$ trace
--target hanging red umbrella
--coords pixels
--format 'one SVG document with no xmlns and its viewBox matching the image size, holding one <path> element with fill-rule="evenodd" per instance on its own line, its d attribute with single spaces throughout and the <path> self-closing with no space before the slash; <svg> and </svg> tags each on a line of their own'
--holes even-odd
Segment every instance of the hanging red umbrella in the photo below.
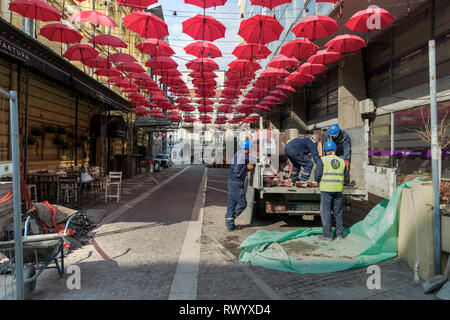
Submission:
<svg viewBox="0 0 450 320">
<path fill-rule="evenodd" d="M 191 102 L 191 100 L 183 97 L 179 97 L 181 98 L 177 98 L 174 102 L 176 103 L 183 104 L 187 104 Z"/>
<path fill-rule="evenodd" d="M 285 84 L 280 84 L 282 85 L 277 85 L 275 88 L 278 90 L 280 90 L 284 92 L 290 92 L 295 93 L 296 91 L 295 89 L 290 86 L 289 86 Z"/>
<path fill-rule="evenodd" d="M 96 57 L 96 58 L 84 60 L 83 63 L 84 64 L 89 67 L 92 68 L 99 68 L 101 69 L 110 67 L 110 64 L 108 64 L 107 59 L 99 56 Z"/>
<path fill-rule="evenodd" d="M 281 55 L 272 59 L 268 64 L 269 67 L 278 68 L 289 69 L 298 68 L 300 65 L 300 63 L 296 58 L 292 57 L 287 57 L 283 55 Z"/>
<path fill-rule="evenodd" d="M 133 79 L 140 80 L 146 80 L 153 81 L 149 75 L 145 72 L 132 72 L 127 76 Z"/>
<path fill-rule="evenodd" d="M 308 61 L 309 62 L 313 64 L 328 64 L 339 60 L 344 57 L 338 52 L 336 52 L 325 50 L 319 50 L 317 53 L 309 58 Z"/>
<path fill-rule="evenodd" d="M 225 33 L 226 27 L 221 23 L 217 20 L 211 16 L 199 14 L 189 19 L 182 22 L 182 28 L 184 33 L 192 37 L 193 39 L 198 40 L 214 41 L 220 38 L 225 37 Z"/>
<path fill-rule="evenodd" d="M 203 41 L 197 41 L 186 46 L 184 49 L 187 54 L 193 55 L 197 57 L 203 57 L 215 59 L 215 58 L 222 57 L 222 54 L 219 48 L 215 45 L 209 42 Z"/>
<path fill-rule="evenodd" d="M 314 81 L 314 76 L 307 74 L 301 74 L 297 72 L 292 72 L 286 79 L 286 84 L 292 86 L 298 87 L 299 86 L 303 86 L 305 83 Z"/>
<path fill-rule="evenodd" d="M 187 75 L 191 76 L 189 77 L 196 78 L 216 78 L 217 76 L 217 74 L 215 72 L 211 71 L 205 71 L 201 72 L 197 71 L 193 71 Z"/>
<path fill-rule="evenodd" d="M 232 106 L 228 105 L 222 105 L 218 107 L 217 112 L 224 113 L 232 113 L 234 110 Z"/>
<path fill-rule="evenodd" d="M 159 39 L 152 38 L 148 38 L 136 45 L 136 48 L 141 52 L 145 54 L 149 54 L 154 57 L 159 56 L 169 56 L 175 54 L 174 50 L 173 50 L 167 42 Z"/>
<path fill-rule="evenodd" d="M 222 99 L 218 102 L 221 104 L 226 105 L 232 105 L 236 103 L 231 99 Z"/>
<path fill-rule="evenodd" d="M 240 113 L 251 113 L 253 111 L 252 107 L 251 107 L 247 105 L 240 105 L 236 107 L 236 110 Z"/>
<path fill-rule="evenodd" d="M 252 5 L 256 5 L 264 7 L 271 9 L 273 9 L 273 8 L 284 4 L 291 3 L 292 0 L 250 0 Z"/>
<path fill-rule="evenodd" d="M 117 2 L 120 6 L 121 5 L 134 8 L 143 10 L 149 6 L 158 2 L 157 0 L 117 0 Z"/>
<path fill-rule="evenodd" d="M 95 45 L 104 45 L 114 47 L 126 48 L 128 47 L 126 43 L 121 39 L 117 37 L 107 34 L 102 34 L 92 37 L 89 41 L 89 43 L 93 43 Z"/>
<path fill-rule="evenodd" d="M 241 104 L 244 105 L 254 105 L 258 104 L 259 100 L 260 99 L 252 98 L 247 98 L 243 100 Z"/>
<path fill-rule="evenodd" d="M 121 71 L 132 72 L 140 73 L 141 72 L 145 72 L 145 70 L 140 64 L 132 62 L 123 62 L 125 63 L 118 64 L 116 67 L 117 69 Z"/>
<path fill-rule="evenodd" d="M 253 72 L 258 70 L 262 68 L 261 67 L 258 62 L 257 62 L 253 60 L 245 60 L 235 59 L 237 60 L 233 60 L 229 65 L 230 69 L 236 72 Z"/>
<path fill-rule="evenodd" d="M 159 57 L 154 57 L 148 60 L 145 65 L 153 69 L 163 69 L 161 70 L 168 69 L 172 69 L 177 67 L 178 65 L 174 60 L 168 57 L 164 56 L 157 56 Z"/>
<path fill-rule="evenodd" d="M 353 15 L 348 21 L 345 25 L 348 28 L 353 31 L 368 31 L 379 30 L 387 27 L 397 19 L 386 10 L 382 8 L 377 8 L 369 7 L 369 8 L 358 12 Z"/>
<path fill-rule="evenodd" d="M 274 17 L 266 15 L 259 14 L 242 21 L 239 29 L 238 33 L 246 42 L 251 43 L 255 43 L 264 45 L 273 41 L 278 40 L 283 30 L 283 27 Z"/>
<path fill-rule="evenodd" d="M 255 109 L 265 112 L 271 112 L 272 110 L 271 111 L 270 107 L 259 105 L 258 105 L 254 107 Z"/>
<path fill-rule="evenodd" d="M 187 117 L 187 116 L 182 120 L 187 123 L 192 123 L 196 122 L 196 119 L 195 119 L 191 117 Z"/>
<path fill-rule="evenodd" d="M 195 107 L 192 106 L 188 104 L 180 104 L 178 107 L 178 109 L 182 111 L 189 112 L 195 111 Z"/>
<path fill-rule="evenodd" d="M 213 60 L 208 58 L 198 58 L 193 60 L 186 63 L 186 68 L 196 71 L 200 72 L 202 71 L 211 72 L 219 69 L 219 65 Z"/>
<path fill-rule="evenodd" d="M 341 53 L 355 52 L 362 48 L 366 46 L 366 44 L 364 40 L 358 36 L 345 34 L 346 35 L 340 35 L 331 40 L 327 43 L 325 45 L 329 51 L 333 51 Z"/>
<path fill-rule="evenodd" d="M 273 96 L 268 96 L 266 97 L 265 97 L 263 101 L 265 102 L 274 103 L 272 104 L 277 104 L 281 102 L 282 100 L 280 98 Z"/>
<path fill-rule="evenodd" d="M 218 6 L 223 6 L 226 2 L 228 0 L 184 0 L 185 3 L 188 4 L 194 5 L 205 9 L 213 7 L 215 8 Z"/>
<path fill-rule="evenodd" d="M 123 74 L 118 70 L 115 68 L 100 68 L 93 72 L 97 75 L 102 76 L 114 77 L 112 76 L 119 76 Z"/>
<path fill-rule="evenodd" d="M 102 25 L 110 27 L 117 27 L 117 25 L 114 21 L 114 20 L 104 14 L 94 10 L 84 10 L 86 11 L 81 11 L 76 13 L 71 16 L 70 21 L 73 22 L 86 22 L 90 23 L 94 25 Z"/>
<path fill-rule="evenodd" d="M 124 93 L 133 92 L 137 92 L 140 90 L 136 87 L 127 87 L 129 88 L 125 88 L 120 91 Z"/>
<path fill-rule="evenodd" d="M 267 77 L 285 77 L 289 75 L 289 72 L 284 69 L 276 68 L 269 67 L 262 72 L 261 75 Z"/>
<path fill-rule="evenodd" d="M 243 43 L 238 44 L 235 48 L 232 53 L 234 55 L 239 59 L 252 60 L 258 60 L 267 58 L 271 53 L 271 51 L 264 45 L 260 44 L 243 42 Z"/>
<path fill-rule="evenodd" d="M 337 22 L 333 19 L 331 17 L 325 16 L 314 15 L 309 17 L 304 18 L 301 22 L 292 29 L 292 31 L 297 37 L 301 37 L 310 39 L 314 39 L 322 37 L 327 37 L 339 30 Z"/>
<path fill-rule="evenodd" d="M 130 62 L 134 62 L 136 63 L 137 61 L 135 57 L 131 55 L 126 53 L 118 52 L 119 53 L 110 54 L 107 58 L 109 62 L 119 63 Z"/>
<path fill-rule="evenodd" d="M 67 49 L 63 56 L 69 60 L 74 61 L 82 61 L 95 58 L 99 55 L 99 52 L 91 46 L 87 44 L 75 44 Z"/>
<path fill-rule="evenodd" d="M 300 74 L 308 74 L 313 75 L 321 73 L 327 70 L 326 66 L 325 66 L 321 64 L 312 64 L 308 62 L 305 63 L 296 71 Z"/>
<path fill-rule="evenodd" d="M 78 31 L 67 25 L 59 23 L 52 24 L 48 24 L 42 27 L 39 34 L 43 36 L 51 41 L 59 42 L 68 44 L 71 43 L 79 43 L 83 37 Z"/>
<path fill-rule="evenodd" d="M 296 39 L 288 42 L 281 47 L 280 53 L 288 57 L 294 57 L 300 60 L 304 59 L 313 55 L 319 50 L 319 47 L 307 39 Z"/>
<path fill-rule="evenodd" d="M 272 96 L 282 99 L 286 99 L 288 96 L 280 90 L 275 90 L 271 92 L 270 91 L 270 96 Z"/>
<path fill-rule="evenodd" d="M 200 105 L 202 106 L 198 106 L 197 109 L 200 113 L 207 113 L 214 112 L 214 110 L 211 106 L 205 105 Z"/>
<path fill-rule="evenodd" d="M 17 13 L 24 17 L 30 18 L 42 21 L 60 21 L 62 15 L 55 8 L 49 5 L 45 2 L 40 0 L 15 0 L 9 3 L 9 10 Z"/>
<path fill-rule="evenodd" d="M 136 33 L 145 38 L 157 38 L 159 39 L 169 35 L 167 24 L 160 18 L 150 12 L 139 11 L 135 11 L 123 18 L 124 23 L 126 28 Z"/>
</svg>

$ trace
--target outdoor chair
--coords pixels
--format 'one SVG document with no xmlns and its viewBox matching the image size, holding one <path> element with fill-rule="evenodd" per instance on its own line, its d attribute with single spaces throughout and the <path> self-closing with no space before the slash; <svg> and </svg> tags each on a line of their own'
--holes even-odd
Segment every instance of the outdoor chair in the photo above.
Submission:
<svg viewBox="0 0 450 320">
<path fill-rule="evenodd" d="M 70 176 L 66 177 L 62 176 L 58 176 L 57 191 L 57 202 L 58 204 L 61 196 L 61 194 L 64 198 L 64 202 L 66 203 L 70 203 L 70 198 L 74 198 L 76 203 L 78 203 L 79 199 L 79 194 L 78 181 L 77 177 Z"/>
<path fill-rule="evenodd" d="M 108 198 L 116 198 L 117 202 L 120 202 L 121 192 L 122 172 L 109 172 L 109 175 L 105 183 L 105 203 L 107 203 Z M 115 189 L 115 195 L 107 192 L 112 190 L 111 189 Z"/>
</svg>

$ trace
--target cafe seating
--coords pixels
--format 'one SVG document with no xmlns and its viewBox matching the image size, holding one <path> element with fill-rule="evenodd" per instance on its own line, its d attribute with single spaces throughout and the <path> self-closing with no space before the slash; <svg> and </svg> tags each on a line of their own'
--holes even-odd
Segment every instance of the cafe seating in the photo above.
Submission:
<svg viewBox="0 0 450 320">
<path fill-rule="evenodd" d="M 58 204 L 60 200 L 60 199 L 62 195 L 65 203 L 70 203 L 70 198 L 74 198 L 76 203 L 80 202 L 79 201 L 79 192 L 78 194 L 79 189 L 78 185 L 79 183 L 77 177 L 71 176 L 63 177 L 65 176 L 58 176 L 57 189 L 57 199 L 56 203 Z"/>
<path fill-rule="evenodd" d="M 117 202 L 121 201 L 120 200 L 121 194 L 122 173 L 123 172 L 111 171 L 106 181 L 105 182 L 105 204 L 109 198 L 116 198 Z M 115 189 L 115 195 L 107 192 L 112 190 L 110 189 Z"/>
</svg>

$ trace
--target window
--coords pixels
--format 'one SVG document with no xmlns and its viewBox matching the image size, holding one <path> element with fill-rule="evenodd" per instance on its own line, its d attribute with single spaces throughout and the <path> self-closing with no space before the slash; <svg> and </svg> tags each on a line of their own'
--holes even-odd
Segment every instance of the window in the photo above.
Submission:
<svg viewBox="0 0 450 320">
<path fill-rule="evenodd" d="M 35 20 L 30 18 L 27 18 L 23 17 L 22 20 L 22 31 L 28 35 L 34 38 L 36 38 L 35 33 Z"/>
</svg>

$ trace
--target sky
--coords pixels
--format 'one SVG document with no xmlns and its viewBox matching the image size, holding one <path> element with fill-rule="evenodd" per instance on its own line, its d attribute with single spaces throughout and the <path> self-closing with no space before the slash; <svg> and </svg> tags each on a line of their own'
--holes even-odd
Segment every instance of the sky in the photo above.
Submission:
<svg viewBox="0 0 450 320">
<path fill-rule="evenodd" d="M 197 41 L 182 32 L 182 22 L 198 14 L 203 14 L 203 9 L 196 6 L 184 3 L 184 0 L 159 0 L 158 2 L 162 7 L 164 17 L 169 29 L 169 44 L 176 53 L 172 58 L 179 64 L 178 71 L 186 70 L 185 65 L 188 61 L 195 59 L 197 57 L 185 54 L 184 47 L 191 43 Z M 223 57 L 214 59 L 219 64 L 220 70 L 228 70 L 227 65 L 236 58 L 232 53 L 233 49 L 241 42 L 241 38 L 238 33 L 240 22 L 240 0 L 228 0 L 224 6 L 206 9 L 206 14 L 212 16 L 223 24 L 226 28 L 225 38 L 220 38 L 213 42 L 221 50 Z M 177 16 L 172 15 L 176 10 Z"/>
</svg>

